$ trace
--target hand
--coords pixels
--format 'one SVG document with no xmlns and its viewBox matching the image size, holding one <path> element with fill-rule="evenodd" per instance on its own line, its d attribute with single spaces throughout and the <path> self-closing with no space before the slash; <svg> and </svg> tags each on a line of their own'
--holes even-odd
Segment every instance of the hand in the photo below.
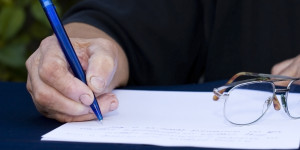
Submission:
<svg viewBox="0 0 300 150">
<path fill-rule="evenodd" d="M 271 73 L 277 75 L 282 75 L 294 77 L 300 77 L 300 55 L 297 56 L 293 58 L 289 59 L 288 59 L 277 64 L 272 67 Z"/>
<path fill-rule="evenodd" d="M 93 91 L 97 98 L 102 114 L 115 110 L 118 106 L 118 102 L 117 98 L 114 94 L 110 93 L 115 87 L 126 84 L 128 78 L 126 72 L 118 70 L 126 69 L 126 66 L 120 69 L 118 65 L 120 48 L 115 43 L 103 38 L 95 38 L 91 39 L 75 38 L 70 39 L 85 72 L 88 86 L 78 79 L 74 77 L 66 61 L 61 49 L 55 36 L 50 36 L 42 41 L 40 46 L 29 58 L 26 62 L 26 66 L 28 71 L 27 88 L 32 97 L 37 110 L 47 117 L 57 119 L 58 121 L 65 122 L 91 120 L 96 118 L 89 106 L 93 101 Z"/>
</svg>

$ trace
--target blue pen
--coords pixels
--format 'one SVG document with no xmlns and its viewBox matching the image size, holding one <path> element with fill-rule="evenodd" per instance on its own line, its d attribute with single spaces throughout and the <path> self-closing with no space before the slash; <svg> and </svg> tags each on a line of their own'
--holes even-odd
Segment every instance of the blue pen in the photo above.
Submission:
<svg viewBox="0 0 300 150">
<path fill-rule="evenodd" d="M 53 5 L 52 0 L 40 0 L 40 2 L 44 10 L 45 14 L 46 14 L 54 32 L 59 42 L 65 56 L 75 76 L 76 77 L 86 84 L 87 84 L 86 77 L 78 58 L 69 39 L 61 22 L 56 12 L 55 6 Z M 94 95 L 94 100 L 92 104 L 90 106 L 100 122 L 103 118 L 96 98 Z"/>
</svg>

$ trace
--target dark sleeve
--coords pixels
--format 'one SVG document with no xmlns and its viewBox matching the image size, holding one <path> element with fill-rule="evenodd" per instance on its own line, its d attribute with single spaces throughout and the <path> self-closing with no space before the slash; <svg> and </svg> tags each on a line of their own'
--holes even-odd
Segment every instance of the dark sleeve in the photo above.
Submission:
<svg viewBox="0 0 300 150">
<path fill-rule="evenodd" d="M 65 16 L 64 23 L 77 22 L 83 22 L 94 26 L 104 31 L 116 40 L 124 50 L 129 61 L 130 73 L 129 85 L 166 85 L 175 84 L 196 83 L 203 69 L 204 59 L 198 59 L 203 56 L 199 50 L 203 46 L 200 41 L 203 35 L 199 9 L 199 5 L 197 0 L 190 0 L 186 1 L 180 0 L 102 0 L 84 0 L 72 8 Z"/>
<path fill-rule="evenodd" d="M 300 42 L 300 1 L 296 0 L 258 0 L 254 1 L 250 0 L 229 0 L 231 1 L 218 0 L 216 8 L 216 12 L 214 22 L 214 28 L 210 40 L 205 73 L 205 77 L 206 81 L 210 81 L 224 79 L 228 79 L 236 73 L 242 71 L 253 72 L 270 73 L 273 65 L 280 62 L 294 57 L 299 55 Z"/>
</svg>

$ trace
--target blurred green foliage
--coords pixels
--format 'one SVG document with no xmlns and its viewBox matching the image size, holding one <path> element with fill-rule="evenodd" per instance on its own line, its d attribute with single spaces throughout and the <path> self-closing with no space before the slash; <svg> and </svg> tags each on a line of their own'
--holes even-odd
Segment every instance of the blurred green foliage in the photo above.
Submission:
<svg viewBox="0 0 300 150">
<path fill-rule="evenodd" d="M 0 0 L 0 81 L 26 81 L 27 76 L 27 72 L 25 66 L 25 61 L 37 48 L 41 40 L 53 33 L 47 19 L 40 5 L 39 0 Z M 79 0 L 53 0 L 56 6 L 58 12 L 60 16 L 73 4 Z"/>
</svg>

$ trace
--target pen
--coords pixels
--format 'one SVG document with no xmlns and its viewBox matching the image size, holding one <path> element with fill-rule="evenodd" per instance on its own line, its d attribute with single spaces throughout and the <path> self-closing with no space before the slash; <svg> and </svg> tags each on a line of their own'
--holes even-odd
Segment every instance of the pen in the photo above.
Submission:
<svg viewBox="0 0 300 150">
<path fill-rule="evenodd" d="M 56 36 L 62 49 L 65 56 L 73 72 L 75 77 L 76 77 L 86 84 L 87 84 L 86 77 L 78 58 L 69 39 L 61 22 L 58 16 L 54 5 L 51 0 L 39 0 L 47 17 Z M 92 104 L 90 106 L 100 122 L 103 118 L 96 98 L 94 95 L 94 100 Z"/>
</svg>

